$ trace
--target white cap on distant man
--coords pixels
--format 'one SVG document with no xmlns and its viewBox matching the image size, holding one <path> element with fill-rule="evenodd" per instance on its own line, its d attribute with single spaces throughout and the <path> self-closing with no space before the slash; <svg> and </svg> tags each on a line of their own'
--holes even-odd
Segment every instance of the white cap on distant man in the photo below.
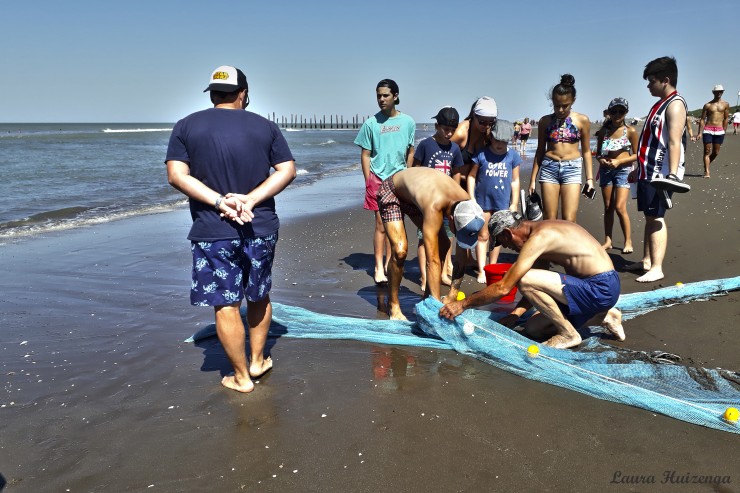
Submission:
<svg viewBox="0 0 740 493">
<path fill-rule="evenodd" d="M 720 84 L 714 85 L 713 92 L 723 92 L 724 90 L 723 86 Z"/>
</svg>

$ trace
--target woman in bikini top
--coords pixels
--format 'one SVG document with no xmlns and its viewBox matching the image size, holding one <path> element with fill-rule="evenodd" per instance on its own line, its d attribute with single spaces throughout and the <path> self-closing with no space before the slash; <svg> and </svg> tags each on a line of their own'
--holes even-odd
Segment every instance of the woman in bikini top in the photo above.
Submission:
<svg viewBox="0 0 740 493">
<path fill-rule="evenodd" d="M 610 123 L 604 126 L 596 133 L 597 141 L 596 159 L 600 166 L 599 170 L 604 208 L 604 218 L 605 240 L 602 246 L 607 250 L 613 248 L 612 239 L 615 211 L 618 217 L 625 239 L 622 253 L 630 253 L 634 251 L 631 239 L 631 225 L 626 205 L 629 197 L 630 189 L 626 185 L 629 181 L 629 175 L 637 160 L 636 151 L 638 144 L 638 135 L 634 127 L 628 126 L 625 121 L 629 105 L 625 98 L 615 98 L 610 103 L 608 109 Z"/>
<path fill-rule="evenodd" d="M 543 162 L 548 163 L 548 172 L 552 162 L 570 162 L 570 169 L 576 172 L 579 165 L 585 172 L 586 182 L 593 189 L 593 176 L 590 146 L 590 122 L 587 116 L 570 110 L 576 99 L 575 80 L 572 75 L 566 74 L 561 77 L 561 81 L 552 90 L 551 98 L 554 110 L 552 114 L 542 117 L 538 124 L 538 146 L 533 162 L 533 167 L 529 187 L 530 195 L 534 192 Z M 580 180 L 576 181 L 566 174 L 560 174 L 558 179 L 539 177 L 542 194 L 544 219 L 558 219 L 558 210 L 560 210 L 562 219 L 575 222 L 581 190 Z M 562 164 L 563 171 L 569 166 Z"/>
</svg>

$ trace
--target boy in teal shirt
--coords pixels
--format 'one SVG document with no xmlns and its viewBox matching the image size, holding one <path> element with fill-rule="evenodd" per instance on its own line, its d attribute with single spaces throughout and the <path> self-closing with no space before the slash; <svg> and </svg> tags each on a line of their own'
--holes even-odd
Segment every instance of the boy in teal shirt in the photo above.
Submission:
<svg viewBox="0 0 740 493">
<path fill-rule="evenodd" d="M 373 241 L 375 262 L 374 280 L 376 284 L 387 283 L 386 270 L 386 262 L 384 262 L 384 250 L 389 248 L 386 244 L 385 230 L 379 214 L 376 195 L 382 181 L 399 171 L 413 164 L 415 123 L 411 117 L 400 112 L 396 108 L 400 101 L 398 97 L 399 89 L 395 81 L 383 78 L 376 86 L 376 97 L 380 111 L 364 122 L 354 142 L 361 147 L 361 163 L 366 185 L 364 208 L 373 211 L 375 216 L 375 228 Z"/>
</svg>

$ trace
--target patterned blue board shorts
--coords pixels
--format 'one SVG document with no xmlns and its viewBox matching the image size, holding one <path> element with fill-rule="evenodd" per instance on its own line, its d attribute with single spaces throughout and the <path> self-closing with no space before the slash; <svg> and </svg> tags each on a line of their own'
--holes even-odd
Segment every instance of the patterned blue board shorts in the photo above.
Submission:
<svg viewBox="0 0 740 493">
<path fill-rule="evenodd" d="M 612 186 L 619 188 L 630 188 L 630 185 L 628 181 L 628 177 L 631 171 L 631 168 L 627 166 L 613 168 L 601 167 L 599 171 L 600 185 L 601 187 Z"/>
<path fill-rule="evenodd" d="M 573 160 L 559 161 L 544 157 L 541 163 L 539 174 L 539 183 L 550 183 L 563 185 L 570 184 L 581 184 L 581 179 L 583 159 L 579 158 Z"/>
<path fill-rule="evenodd" d="M 278 235 L 276 233 L 264 237 L 215 241 L 211 242 L 191 242 L 193 261 L 191 292 L 191 304 L 199 306 L 222 306 L 238 303 L 245 295 L 248 301 L 254 302 L 262 300 L 268 295 L 272 284 L 271 272 Z"/>
</svg>

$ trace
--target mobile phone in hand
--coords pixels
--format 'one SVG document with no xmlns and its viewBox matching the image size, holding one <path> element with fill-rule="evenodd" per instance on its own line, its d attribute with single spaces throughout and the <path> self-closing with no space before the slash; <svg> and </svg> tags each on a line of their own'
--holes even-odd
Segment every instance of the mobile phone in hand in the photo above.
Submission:
<svg viewBox="0 0 740 493">
<path fill-rule="evenodd" d="M 596 195 L 596 189 L 592 187 L 590 189 L 588 183 L 584 183 L 581 193 L 586 197 L 592 200 L 594 200 Z"/>
</svg>

